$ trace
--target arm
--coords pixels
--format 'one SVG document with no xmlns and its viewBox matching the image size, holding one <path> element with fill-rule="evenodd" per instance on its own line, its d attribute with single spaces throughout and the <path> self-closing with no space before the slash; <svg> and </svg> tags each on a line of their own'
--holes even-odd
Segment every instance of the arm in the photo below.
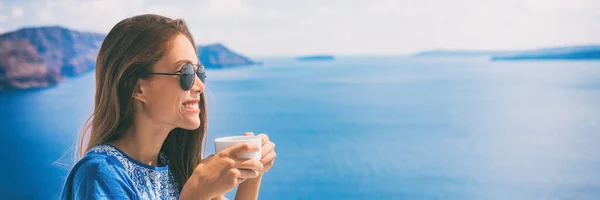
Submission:
<svg viewBox="0 0 600 200">
<path fill-rule="evenodd" d="M 240 179 L 257 178 L 256 173 L 251 171 L 254 170 L 258 170 L 263 168 L 260 161 L 252 160 L 244 160 L 236 159 L 237 155 L 241 155 L 248 152 L 258 151 L 260 147 L 255 144 L 238 144 L 208 157 L 204 159 L 197 165 L 189 179 L 183 186 L 180 196 L 181 199 L 193 200 L 210 199 L 226 193 L 234 189 Z M 251 169 L 251 170 L 241 170 L 239 169 Z"/>
<path fill-rule="evenodd" d="M 79 162 L 73 169 L 69 175 L 65 183 L 61 199 L 67 199 L 71 200 L 76 199 L 131 199 L 135 198 L 134 186 L 125 178 L 126 174 L 107 159 L 92 157 L 86 157 Z"/>
<path fill-rule="evenodd" d="M 262 172 L 260 175 L 255 178 L 249 179 L 248 179 L 239 185 L 236 193 L 235 200 L 254 200 L 258 199 L 259 190 L 260 188 L 260 184 L 263 176 Z"/>
</svg>

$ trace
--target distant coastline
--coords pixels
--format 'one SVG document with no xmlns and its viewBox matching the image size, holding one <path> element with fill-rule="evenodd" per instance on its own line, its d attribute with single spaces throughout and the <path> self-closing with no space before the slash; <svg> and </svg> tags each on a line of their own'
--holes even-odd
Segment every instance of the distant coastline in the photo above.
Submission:
<svg viewBox="0 0 600 200">
<path fill-rule="evenodd" d="M 202 45 L 197 46 L 197 50 L 199 59 L 202 64 L 207 68 L 218 69 L 236 67 L 260 64 L 254 61 L 247 57 L 232 51 L 224 45 L 219 43 L 200 46 Z"/>
<path fill-rule="evenodd" d="M 514 51 L 496 51 L 474 50 L 446 50 L 439 49 L 435 50 L 425 51 L 410 55 L 413 57 L 478 57 L 485 56 L 504 55 L 508 55 L 513 54 L 516 52 Z"/>
<path fill-rule="evenodd" d="M 334 56 L 330 55 L 310 55 L 308 56 L 301 56 L 296 58 L 297 60 L 302 61 L 322 61 L 335 60 Z"/>
<path fill-rule="evenodd" d="M 600 45 L 595 46 L 579 46 L 565 47 L 549 48 L 532 50 L 520 52 L 512 55 L 496 55 L 491 57 L 491 60 L 550 60 L 593 60 L 600 59 Z"/>
<path fill-rule="evenodd" d="M 100 33 L 82 32 L 58 26 L 49 26 L 45 27 L 34 27 L 22 28 L 15 31 L 0 34 L 0 90 L 17 89 L 44 88 L 58 84 L 63 81 L 65 77 L 77 76 L 94 70 L 98 51 L 106 35 Z M 221 43 L 197 46 L 199 61 L 207 68 L 218 69 L 259 64 L 249 58 L 234 52 Z"/>
<path fill-rule="evenodd" d="M 521 51 L 488 51 L 466 50 L 435 50 L 422 52 L 412 55 L 412 57 L 487 57 L 491 60 L 495 61 L 504 60 L 545 60 L 549 59 L 556 60 L 593 60 L 600 59 L 600 45 L 581 45 L 579 46 L 571 46 L 563 47 L 545 48 Z"/>
</svg>

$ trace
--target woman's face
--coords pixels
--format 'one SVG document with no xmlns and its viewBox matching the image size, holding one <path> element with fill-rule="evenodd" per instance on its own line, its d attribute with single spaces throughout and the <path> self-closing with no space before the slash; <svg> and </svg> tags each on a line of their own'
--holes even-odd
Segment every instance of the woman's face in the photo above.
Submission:
<svg viewBox="0 0 600 200">
<path fill-rule="evenodd" d="M 142 106 L 142 110 L 153 122 L 167 125 L 170 128 L 181 128 L 191 130 L 197 129 L 200 125 L 199 110 L 200 95 L 204 92 L 205 86 L 196 75 L 194 84 L 189 91 L 184 91 L 180 85 L 179 76 L 175 75 L 152 75 L 147 78 L 140 80 L 140 93 L 135 95 L 141 97 Z M 198 58 L 190 41 L 182 34 L 180 34 L 171 41 L 165 54 L 152 68 L 152 72 L 169 73 L 176 73 L 182 68 L 183 64 L 188 63 L 198 64 Z"/>
</svg>

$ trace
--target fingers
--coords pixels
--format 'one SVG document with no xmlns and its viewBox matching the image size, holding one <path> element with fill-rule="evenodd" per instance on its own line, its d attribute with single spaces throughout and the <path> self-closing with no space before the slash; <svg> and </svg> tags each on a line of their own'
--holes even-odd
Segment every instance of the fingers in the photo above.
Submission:
<svg viewBox="0 0 600 200">
<path fill-rule="evenodd" d="M 264 166 L 268 166 L 270 168 L 273 164 L 275 160 L 274 158 L 272 161 L 271 159 L 271 161 L 264 164 Z"/>
<path fill-rule="evenodd" d="M 229 177 L 233 178 L 233 180 L 237 180 L 238 184 L 239 183 L 249 178 L 256 178 L 259 174 L 258 172 L 253 170 L 247 169 L 243 169 L 231 168 L 228 172 Z"/>
<path fill-rule="evenodd" d="M 234 165 L 233 166 L 234 168 L 247 169 L 253 170 L 260 171 L 263 169 L 263 165 L 260 161 L 256 160 L 248 159 L 244 159 L 242 160 L 236 159 L 236 161 Z"/>
<path fill-rule="evenodd" d="M 239 184 L 245 181 L 246 180 L 248 179 L 245 178 L 237 178 L 237 183 Z"/>
<path fill-rule="evenodd" d="M 238 169 L 240 172 L 240 177 L 238 178 L 245 179 L 251 178 L 255 178 L 260 174 L 257 171 L 248 169 Z"/>
<path fill-rule="evenodd" d="M 269 141 L 269 142 L 263 145 L 262 148 L 262 153 L 261 158 L 263 158 L 268 154 L 274 151 L 275 145 L 274 143 Z"/>
<path fill-rule="evenodd" d="M 264 134 L 265 133 L 261 133 L 257 135 L 260 136 L 261 136 L 261 143 L 264 145 L 270 141 L 268 135 Z M 245 131 L 244 136 L 254 136 L 254 133 L 252 132 L 246 132 Z"/>
<path fill-rule="evenodd" d="M 271 162 L 275 159 L 276 155 L 277 154 L 273 151 L 271 151 L 271 152 L 264 156 L 260 161 L 263 165 L 265 165 Z"/>
<path fill-rule="evenodd" d="M 246 169 L 232 168 L 228 169 L 230 170 L 226 170 L 226 174 L 231 177 L 236 179 L 240 178 L 238 179 L 256 178 L 259 174 L 257 171 L 250 169 Z"/>
<path fill-rule="evenodd" d="M 257 136 L 261 136 L 262 140 L 262 144 L 264 145 L 265 144 L 268 142 L 269 142 L 269 138 L 266 134 L 262 133 L 261 133 Z"/>
<path fill-rule="evenodd" d="M 254 144 L 240 144 L 233 146 L 224 150 L 223 152 L 232 158 L 236 158 L 239 157 L 239 156 L 249 152 L 255 152 L 260 150 L 260 148 L 258 145 Z"/>
</svg>

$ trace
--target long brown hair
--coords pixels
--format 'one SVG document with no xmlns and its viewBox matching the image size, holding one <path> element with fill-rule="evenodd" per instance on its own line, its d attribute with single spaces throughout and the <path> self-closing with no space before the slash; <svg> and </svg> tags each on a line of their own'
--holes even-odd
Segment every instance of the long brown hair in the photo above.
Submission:
<svg viewBox="0 0 600 200">
<path fill-rule="evenodd" d="M 169 42 L 179 34 L 185 35 L 193 45 L 196 52 L 195 43 L 183 19 L 172 19 L 158 15 L 146 14 L 125 19 L 116 24 L 109 32 L 102 44 L 97 57 L 96 66 L 96 90 L 93 114 L 88 119 L 80 134 L 75 152 L 76 159 L 80 158 L 92 147 L 98 144 L 114 141 L 122 137 L 125 132 L 133 124 L 133 94 L 139 79 L 143 79 L 157 61 L 161 59 L 168 49 Z M 200 97 L 199 107 L 201 111 L 199 115 L 201 126 L 195 130 L 186 130 L 178 128 L 171 131 L 162 145 L 161 151 L 167 156 L 169 168 L 180 190 L 191 175 L 194 169 L 201 160 L 205 137 L 207 132 L 207 122 L 206 99 L 203 92 Z"/>
</svg>

